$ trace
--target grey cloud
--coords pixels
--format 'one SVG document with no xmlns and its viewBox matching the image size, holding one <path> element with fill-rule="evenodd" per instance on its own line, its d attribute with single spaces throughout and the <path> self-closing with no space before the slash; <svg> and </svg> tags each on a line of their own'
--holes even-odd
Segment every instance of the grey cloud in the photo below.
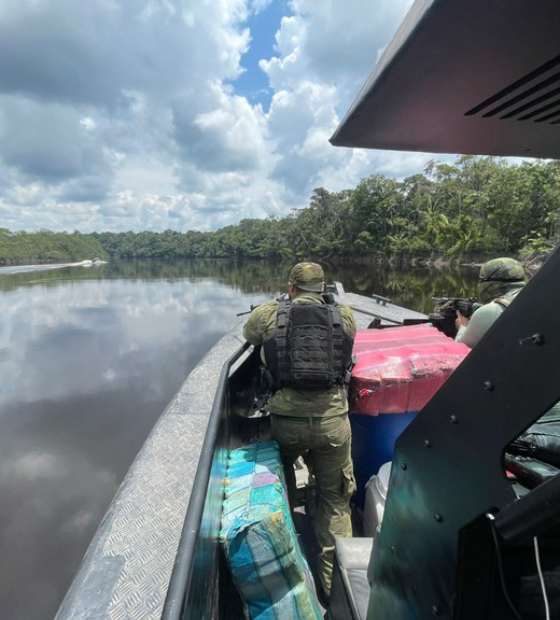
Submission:
<svg viewBox="0 0 560 620">
<path fill-rule="evenodd" d="M 309 158 L 305 158 L 294 154 L 282 157 L 273 170 L 271 177 L 282 183 L 291 192 L 296 195 L 305 195 L 310 188 L 316 186 L 319 178 L 319 174 L 323 167 L 323 163 Z"/>
<path fill-rule="evenodd" d="M 223 214 L 228 211 L 237 207 L 228 206 L 227 204 L 208 204 L 201 207 L 197 207 L 193 208 L 193 211 L 201 212 L 205 214 L 212 215 Z"/>
<path fill-rule="evenodd" d="M 9 168 L 2 163 L 1 158 L 1 150 L 0 153 L 0 198 L 2 198 L 10 196 L 12 192 L 13 179 L 13 175 Z"/>
<path fill-rule="evenodd" d="M 0 30 L 0 87 L 4 93 L 22 93 L 55 101 L 88 102 L 117 102 L 121 86 L 118 74 L 122 71 L 118 57 L 110 61 L 115 46 L 107 43 L 116 37 L 115 23 L 111 23 L 109 12 L 99 11 L 91 21 L 93 3 L 60 2 L 56 4 L 47 2 L 34 4 L 16 1 L 9 2 L 4 14 Z"/>
<path fill-rule="evenodd" d="M 72 0 L 46 0 L 34 3 L 24 0 L 4 0 L 2 18 L 0 22 L 0 90 L 5 93 L 22 93 L 49 100 L 102 105 L 115 110 L 128 103 L 122 94 L 129 90 L 146 90 L 156 96 L 166 96 L 177 89 L 179 84 L 199 82 L 220 68 L 229 77 L 235 77 L 237 69 L 235 53 L 229 60 L 219 53 L 220 34 L 218 6 L 213 10 L 206 7 L 192 10 L 191 21 L 184 19 L 184 4 L 178 0 L 169 0 L 165 3 L 113 2 L 76 2 Z"/>
<path fill-rule="evenodd" d="M 229 127 L 227 120 L 215 126 L 205 127 L 197 123 L 199 116 L 193 108 L 191 100 L 179 100 L 174 103 L 172 110 L 175 129 L 175 136 L 183 158 L 195 164 L 200 171 L 223 172 L 234 171 L 241 172 L 253 170 L 259 166 L 259 144 L 251 144 L 253 138 L 250 134 L 240 137 L 245 137 L 245 141 L 230 140 L 228 134 L 231 130 L 231 124 L 240 120 L 240 116 L 236 115 L 235 110 L 227 112 L 230 119 Z M 219 111 L 219 102 L 215 101 L 214 110 Z"/>
<path fill-rule="evenodd" d="M 100 206 L 99 211 L 100 214 L 105 217 L 109 217 L 118 218 L 123 217 L 125 218 L 130 215 L 131 210 L 129 205 L 118 205 L 112 202 L 108 202 Z"/>
<path fill-rule="evenodd" d="M 102 201 L 106 199 L 110 191 L 113 176 L 112 172 L 107 171 L 106 174 L 101 173 L 97 176 L 88 176 L 75 179 L 63 184 L 60 189 L 59 196 L 60 199 L 67 202 L 75 202 L 94 203 Z"/>
<path fill-rule="evenodd" d="M 185 164 L 177 167 L 177 174 L 181 188 L 193 196 L 192 205 L 197 204 L 196 195 L 204 196 L 204 200 L 210 200 L 216 196 L 220 196 L 227 191 L 238 191 L 250 188 L 251 184 L 255 182 L 253 175 L 241 172 L 231 173 L 228 171 L 215 171 L 202 174 L 199 168 L 192 162 L 185 162 Z"/>
<path fill-rule="evenodd" d="M 6 165 L 16 169 L 34 180 L 39 179 L 55 183 L 68 178 L 78 177 L 85 173 L 90 175 L 92 171 L 106 173 L 108 168 L 103 158 L 103 149 L 80 123 L 80 117 L 75 110 L 58 104 L 44 105 L 17 97 L 5 97 L 0 99 L 0 157 Z"/>
</svg>

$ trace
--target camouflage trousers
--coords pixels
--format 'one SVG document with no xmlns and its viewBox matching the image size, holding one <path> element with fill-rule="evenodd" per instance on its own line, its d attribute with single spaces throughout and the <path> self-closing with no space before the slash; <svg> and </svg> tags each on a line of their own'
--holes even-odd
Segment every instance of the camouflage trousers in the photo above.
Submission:
<svg viewBox="0 0 560 620">
<path fill-rule="evenodd" d="M 347 414 L 339 416 L 324 418 L 319 417 L 303 418 L 271 415 L 271 438 L 277 441 L 281 449 L 289 495 L 292 507 L 295 490 L 295 482 L 294 463 L 299 456 L 306 455 L 306 461 L 310 458 L 315 478 L 317 497 L 317 511 L 315 521 L 315 533 L 319 549 L 318 560 L 318 570 L 321 583 L 326 594 L 330 594 L 332 577 L 335 537 L 352 537 L 351 515 L 349 501 L 356 488 L 351 457 L 351 429 Z"/>
</svg>

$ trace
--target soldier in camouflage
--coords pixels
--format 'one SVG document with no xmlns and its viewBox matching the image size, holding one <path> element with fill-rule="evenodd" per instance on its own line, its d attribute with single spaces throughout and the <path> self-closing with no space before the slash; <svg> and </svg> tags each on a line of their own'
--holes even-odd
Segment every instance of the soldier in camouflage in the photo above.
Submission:
<svg viewBox="0 0 560 620">
<path fill-rule="evenodd" d="M 479 283 L 477 288 L 479 301 L 485 304 L 475 311 L 470 320 L 463 316 L 458 311 L 456 323 L 458 330 L 455 340 L 463 343 L 472 348 L 479 342 L 494 322 L 503 312 L 514 299 L 526 282 L 526 273 L 524 267 L 517 260 L 510 258 L 496 258 L 485 263 L 481 268 L 479 276 Z"/>
<path fill-rule="evenodd" d="M 319 550 L 319 575 L 325 596 L 329 596 L 331 587 L 335 537 L 351 537 L 352 531 L 349 501 L 355 490 L 355 485 L 351 455 L 351 433 L 346 392 L 342 384 L 338 383 L 330 388 L 312 391 L 280 385 L 268 402 L 271 415 L 271 435 L 279 444 L 283 458 L 289 495 L 292 507 L 295 494 L 295 481 L 294 464 L 298 457 L 305 455 L 311 459 L 316 485 L 318 503 L 315 521 L 315 529 Z M 294 307 L 298 304 L 326 304 L 321 294 L 324 288 L 324 275 L 321 265 L 305 262 L 294 266 L 289 275 L 289 297 Z M 255 308 L 244 328 L 244 336 L 252 345 L 263 345 L 277 333 L 277 317 L 280 301 L 269 301 Z M 352 341 L 357 328 L 350 307 L 336 304 L 342 319 L 342 329 Z"/>
</svg>

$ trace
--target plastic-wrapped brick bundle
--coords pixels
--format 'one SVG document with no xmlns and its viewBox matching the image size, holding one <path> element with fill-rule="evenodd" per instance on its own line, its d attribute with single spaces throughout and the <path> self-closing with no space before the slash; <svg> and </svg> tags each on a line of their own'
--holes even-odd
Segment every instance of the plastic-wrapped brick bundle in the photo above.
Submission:
<svg viewBox="0 0 560 620">
<path fill-rule="evenodd" d="M 470 349 L 464 344 L 455 342 L 430 325 L 420 325 L 391 328 L 382 330 L 360 330 L 356 335 L 353 351 L 357 361 L 352 373 L 350 397 L 353 412 L 373 416 L 391 413 L 417 412 L 424 406 L 468 353 Z"/>
<path fill-rule="evenodd" d="M 322 615 L 316 596 L 312 577 L 300 547 L 291 517 L 286 493 L 279 449 L 275 442 L 260 442 L 232 451 L 229 456 L 220 536 L 231 572 L 244 604 L 246 617 L 255 620 L 296 620 L 321 619 Z"/>
</svg>

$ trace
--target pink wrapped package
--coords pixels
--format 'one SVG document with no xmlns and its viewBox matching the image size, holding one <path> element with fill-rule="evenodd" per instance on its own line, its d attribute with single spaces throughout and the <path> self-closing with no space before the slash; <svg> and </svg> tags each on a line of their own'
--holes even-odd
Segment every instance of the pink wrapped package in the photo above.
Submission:
<svg viewBox="0 0 560 620">
<path fill-rule="evenodd" d="M 374 330 L 361 330 L 357 332 L 353 349 L 357 362 L 353 370 L 349 396 L 352 412 L 375 416 L 388 413 L 418 412 L 423 407 L 470 351 L 468 347 L 449 338 L 432 326 L 425 324 Z"/>
</svg>

